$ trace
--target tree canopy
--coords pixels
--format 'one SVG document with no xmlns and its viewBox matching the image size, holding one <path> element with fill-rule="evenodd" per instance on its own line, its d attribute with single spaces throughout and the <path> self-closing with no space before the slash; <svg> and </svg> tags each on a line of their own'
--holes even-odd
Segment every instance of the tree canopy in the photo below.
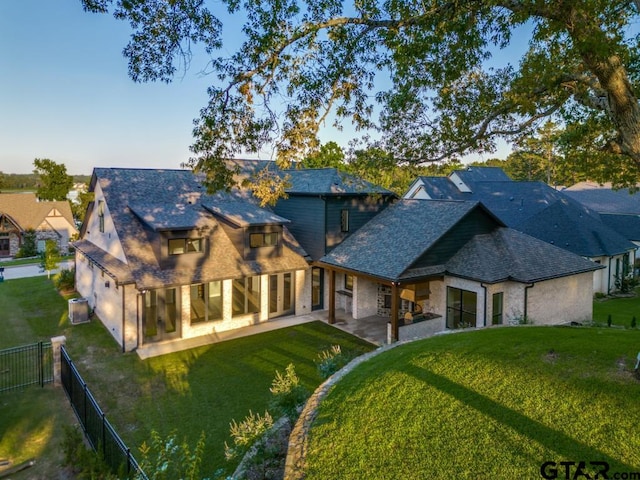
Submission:
<svg viewBox="0 0 640 480">
<path fill-rule="evenodd" d="M 468 1 L 356 0 L 352 3 L 341 0 L 221 0 L 211 12 L 204 0 L 80 0 L 88 11 L 110 13 L 132 25 L 133 33 L 124 53 L 129 62 L 129 75 L 136 81 L 170 81 L 179 67 L 189 63 L 192 43 L 204 44 L 213 74 L 208 100 L 195 124 L 190 167 L 206 173 L 211 188 L 228 185 L 232 176 L 222 160 L 273 145 L 281 164 L 310 157 L 319 149 L 318 130 L 328 122 L 352 122 L 356 128 L 375 136 L 377 144 L 399 162 L 416 164 L 459 157 L 472 152 L 494 152 L 497 140 L 519 138 L 550 119 L 565 127 L 564 144 L 637 179 L 640 166 L 640 109 L 638 91 L 640 50 L 634 24 L 639 20 L 640 0 L 480 0 Z M 492 57 L 497 51 L 528 39 L 524 54 L 500 65 Z M 221 54 L 234 47 L 240 31 L 243 40 L 229 57 Z M 236 23 L 231 31 L 223 30 L 222 19 Z"/>
<path fill-rule="evenodd" d="M 67 174 L 66 166 L 63 164 L 59 164 L 49 159 L 40 159 L 36 158 L 33 163 L 34 165 L 34 174 L 40 175 L 36 195 L 43 200 L 65 200 L 69 192 L 73 186 L 73 177 Z"/>
</svg>

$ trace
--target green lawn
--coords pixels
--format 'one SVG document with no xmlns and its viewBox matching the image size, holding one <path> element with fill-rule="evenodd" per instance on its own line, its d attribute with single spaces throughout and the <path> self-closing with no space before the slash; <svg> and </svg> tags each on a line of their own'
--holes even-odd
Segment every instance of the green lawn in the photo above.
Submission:
<svg viewBox="0 0 640 480">
<path fill-rule="evenodd" d="M 155 430 L 164 435 L 174 431 L 194 444 L 201 432 L 205 432 L 207 440 L 203 472 L 210 475 L 219 468 L 231 469 L 234 465 L 224 461 L 224 441 L 229 442 L 229 424 L 232 419 L 241 420 L 251 411 L 263 413 L 271 397 L 269 389 L 277 369 L 283 372 L 289 363 L 294 363 L 298 374 L 305 386 L 311 391 L 321 382 L 314 363 L 318 353 L 334 344 L 340 344 L 343 351 L 354 356 L 373 349 L 372 345 L 320 322 L 316 322 L 141 361 L 135 353 L 122 354 L 120 348 L 98 321 L 71 327 L 66 318 L 67 300 L 58 295 L 45 277 L 28 278 L 0 283 L 0 311 L 9 312 L 0 341 L 1 349 L 64 334 L 67 338 L 67 348 L 81 374 L 118 433 L 133 451 Z M 20 438 L 40 438 L 39 422 L 6 415 L 0 409 L 0 458 L 11 458 L 16 462 L 25 456 L 8 434 L 22 424 L 29 426 Z M 23 416 L 28 417 L 28 410 L 52 411 L 48 402 L 56 401 L 56 409 L 70 413 L 64 394 L 50 397 L 33 393 L 40 391 L 36 386 L 12 396 L 6 403 L 7 413 L 18 398 L 24 406 Z M 60 444 L 59 422 L 54 424 L 46 444 L 52 448 Z M 45 387 L 44 391 L 50 391 L 54 387 Z"/>
<path fill-rule="evenodd" d="M 613 325 L 630 327 L 633 316 L 637 318 L 637 327 L 640 327 L 640 297 L 631 297 L 609 298 L 595 300 L 593 308 L 593 321 L 600 324 L 606 324 L 608 315 L 611 315 Z M 636 291 L 640 292 L 640 289 Z"/>
<path fill-rule="evenodd" d="M 419 478 L 423 474 L 431 478 L 540 478 L 540 466 L 547 461 L 607 461 L 610 465 L 610 473 L 640 471 L 640 382 L 632 372 L 640 346 L 640 331 L 604 328 L 538 327 L 507 327 L 439 336 L 390 350 L 359 366 L 336 385 L 322 404 L 310 435 L 306 479 L 384 479 Z"/>
</svg>

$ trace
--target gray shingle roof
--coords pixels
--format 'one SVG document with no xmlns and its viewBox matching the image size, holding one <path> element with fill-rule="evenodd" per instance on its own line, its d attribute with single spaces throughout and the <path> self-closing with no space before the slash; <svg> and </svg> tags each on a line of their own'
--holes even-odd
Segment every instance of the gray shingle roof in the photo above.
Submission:
<svg viewBox="0 0 640 480">
<path fill-rule="evenodd" d="M 206 209 L 223 218 L 229 222 L 239 227 L 269 225 L 283 225 L 290 222 L 289 220 L 277 215 L 272 212 L 252 204 L 245 201 L 213 201 L 207 200 L 203 205 Z"/>
<path fill-rule="evenodd" d="M 511 178 L 499 167 L 488 167 L 470 166 L 465 169 L 457 170 L 455 172 L 465 184 L 478 182 L 491 181 L 511 181 Z"/>
<path fill-rule="evenodd" d="M 336 195 L 360 195 L 379 194 L 396 196 L 393 192 L 378 186 L 347 173 L 338 170 L 334 168 L 316 168 L 312 169 L 294 168 L 283 170 L 279 169 L 274 161 L 252 160 L 230 160 L 226 162 L 232 167 L 240 168 L 239 178 L 244 179 L 256 174 L 265 168 L 270 171 L 277 172 L 282 176 L 288 176 L 291 185 L 284 190 L 289 194 Z"/>
<path fill-rule="evenodd" d="M 496 283 L 508 280 L 529 283 L 593 271 L 603 267 L 582 257 L 570 253 L 565 250 L 510 228 L 499 228 L 490 234 L 477 235 L 460 250 L 446 265 L 446 271 L 452 275 L 468 278 L 487 283 Z M 528 252 L 524 256 L 521 252 Z"/>
<path fill-rule="evenodd" d="M 508 226 L 548 242 L 577 254 L 589 257 L 618 254 L 633 249 L 634 245 L 616 231 L 605 224 L 597 212 L 541 182 L 489 181 L 469 182 L 472 192 L 460 192 L 448 178 L 450 189 L 443 188 L 443 177 L 422 177 L 426 192 L 433 198 L 438 194 L 447 198 L 479 201 Z"/>
<path fill-rule="evenodd" d="M 640 215 L 624 214 L 608 214 L 602 213 L 600 216 L 604 224 L 611 228 L 630 241 L 640 241 Z"/>
<path fill-rule="evenodd" d="M 245 261 L 210 211 L 204 208 L 203 204 L 211 206 L 220 201 L 253 201 L 243 194 L 219 194 L 209 197 L 194 174 L 187 170 L 124 169 L 111 168 L 95 168 L 91 186 L 98 182 L 104 194 L 106 203 L 127 260 L 127 267 L 138 288 L 156 288 L 168 285 L 181 285 L 274 272 L 287 271 L 307 268 L 306 254 L 285 227 L 283 234 L 282 256 L 261 259 L 254 261 Z M 176 268 L 162 268 L 148 239 L 145 227 L 158 231 L 177 227 L 182 228 L 207 227 L 205 235 L 209 237 L 210 253 L 197 266 Z M 158 206 L 169 205 L 169 212 L 159 212 Z M 185 212 L 184 216 L 179 215 L 181 211 Z"/>
<path fill-rule="evenodd" d="M 409 281 L 436 275 L 447 274 L 489 283 L 511 280 L 527 283 L 592 271 L 602 268 L 593 262 L 515 230 L 501 226 L 496 220 L 496 228 L 492 233 L 476 235 L 451 258 L 438 265 L 416 268 L 411 266 L 455 225 L 476 208 L 483 208 L 479 203 L 432 200 L 401 200 L 384 211 L 323 258 L 319 262 L 392 281 Z"/>
<path fill-rule="evenodd" d="M 390 280 L 398 279 L 413 263 L 462 218 L 479 205 L 476 202 L 417 200 L 401 200 L 384 210 L 319 261 L 331 265 L 350 269 Z"/>
<path fill-rule="evenodd" d="M 566 195 L 594 210 L 600 213 L 625 214 L 631 214 L 640 215 L 640 192 L 631 193 L 628 189 L 613 190 L 610 184 L 600 185 L 589 182 L 581 182 L 565 189 L 561 191 Z"/>
<path fill-rule="evenodd" d="M 448 177 L 430 177 L 420 176 L 419 179 L 422 183 L 426 192 L 433 199 L 464 199 L 463 196 L 458 189 Z"/>
</svg>

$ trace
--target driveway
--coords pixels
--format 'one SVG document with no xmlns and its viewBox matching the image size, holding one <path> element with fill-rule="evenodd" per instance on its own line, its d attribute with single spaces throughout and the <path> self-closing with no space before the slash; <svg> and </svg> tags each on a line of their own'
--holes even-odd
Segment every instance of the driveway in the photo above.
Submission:
<svg viewBox="0 0 640 480">
<path fill-rule="evenodd" d="M 28 277 L 47 275 L 47 272 L 41 270 L 39 264 L 34 264 L 18 266 L 11 266 L 3 267 L 2 263 L 0 263 L 0 268 L 4 268 L 4 280 L 9 280 Z M 51 271 L 51 274 L 57 273 L 60 269 L 70 269 L 74 267 L 74 260 L 69 260 L 61 263 L 59 269 Z"/>
</svg>

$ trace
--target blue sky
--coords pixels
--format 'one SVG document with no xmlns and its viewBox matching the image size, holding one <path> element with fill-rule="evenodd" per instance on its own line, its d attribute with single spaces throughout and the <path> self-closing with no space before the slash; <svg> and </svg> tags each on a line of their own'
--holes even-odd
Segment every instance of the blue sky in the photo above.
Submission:
<svg viewBox="0 0 640 480">
<path fill-rule="evenodd" d="M 2 68 L 0 83 L 0 173 L 28 173 L 32 171 L 34 158 L 46 158 L 65 164 L 69 174 L 90 174 L 94 167 L 179 168 L 189 157 L 189 146 L 192 142 L 192 122 L 207 101 L 206 88 L 215 79 L 198 73 L 206 67 L 207 56 L 195 57 L 189 70 L 171 84 L 153 83 L 136 84 L 127 76 L 127 61 L 121 54 L 131 30 L 125 22 L 117 21 L 111 16 L 85 13 L 78 0 L 0 0 L 0 57 Z M 320 137 L 324 141 L 334 139 L 346 148 L 350 130 L 347 125 L 343 134 L 325 133 Z"/>
<path fill-rule="evenodd" d="M 196 59 L 185 76 L 168 85 L 159 83 L 136 84 L 127 76 L 127 62 L 121 53 L 130 32 L 127 24 L 116 20 L 111 16 L 85 13 L 77 0 L 1 0 L 0 5 L 0 113 L 0 171 L 7 173 L 28 173 L 32 171 L 34 158 L 48 158 L 66 165 L 69 174 L 90 174 L 94 167 L 143 167 L 178 168 L 189 156 L 192 122 L 207 101 L 206 88 L 212 79 L 197 73 L 205 66 L 206 58 Z"/>
</svg>

